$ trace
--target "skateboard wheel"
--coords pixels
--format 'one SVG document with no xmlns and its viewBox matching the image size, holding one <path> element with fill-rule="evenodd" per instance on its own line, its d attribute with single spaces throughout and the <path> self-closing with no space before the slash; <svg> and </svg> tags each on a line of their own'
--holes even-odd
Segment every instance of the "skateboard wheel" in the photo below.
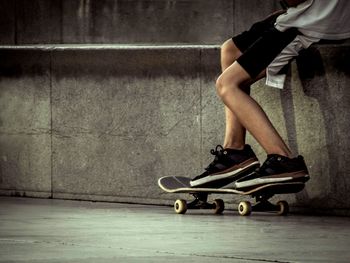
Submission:
<svg viewBox="0 0 350 263">
<path fill-rule="evenodd" d="M 214 213 L 217 214 L 222 214 L 222 213 L 224 210 L 225 209 L 224 202 L 222 199 L 215 199 L 213 205 L 214 203 Z"/>
<path fill-rule="evenodd" d="M 187 204 L 185 200 L 179 199 L 175 201 L 174 205 L 174 209 L 177 214 L 185 214 L 187 210 Z"/>
<path fill-rule="evenodd" d="M 287 202 L 285 201 L 280 201 L 276 203 L 278 204 L 277 205 L 279 209 L 280 210 L 276 213 L 279 215 L 287 215 L 289 212 L 289 206 Z"/>
<path fill-rule="evenodd" d="M 243 216 L 247 216 L 251 214 L 252 210 L 252 206 L 250 202 L 248 201 L 243 201 L 239 203 L 238 210 L 239 214 Z"/>
</svg>

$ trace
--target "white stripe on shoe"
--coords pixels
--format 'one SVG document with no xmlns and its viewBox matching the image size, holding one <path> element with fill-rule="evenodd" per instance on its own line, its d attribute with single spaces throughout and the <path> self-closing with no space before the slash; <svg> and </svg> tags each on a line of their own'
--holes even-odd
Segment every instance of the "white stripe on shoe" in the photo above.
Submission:
<svg viewBox="0 0 350 263">
<path fill-rule="evenodd" d="M 261 177 L 263 178 L 258 178 L 241 182 L 235 182 L 235 189 L 245 188 L 250 187 L 256 186 L 264 184 L 275 183 L 280 183 L 290 181 L 291 181 L 296 178 L 294 177 L 290 177 L 272 178 L 267 178 Z M 307 178 L 310 176 L 306 174 L 304 177 Z"/>
<path fill-rule="evenodd" d="M 233 171 L 231 171 L 227 173 L 211 175 L 201 178 L 195 181 L 190 181 L 190 185 L 193 187 L 215 181 L 225 179 L 238 174 L 248 169 L 253 166 L 259 165 L 260 164 L 259 161 L 256 161 L 242 168 L 239 168 Z"/>
<path fill-rule="evenodd" d="M 235 183 L 235 187 L 236 189 L 249 187 L 264 184 L 273 183 L 277 183 L 289 181 L 293 179 L 292 177 L 287 177 L 283 178 L 258 178 L 242 182 L 237 182 Z"/>
</svg>

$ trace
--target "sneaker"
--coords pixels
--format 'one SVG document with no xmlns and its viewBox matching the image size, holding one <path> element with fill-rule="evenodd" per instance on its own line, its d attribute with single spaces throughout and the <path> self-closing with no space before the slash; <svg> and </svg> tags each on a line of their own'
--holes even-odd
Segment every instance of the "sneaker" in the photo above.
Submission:
<svg viewBox="0 0 350 263">
<path fill-rule="evenodd" d="M 302 155 L 295 158 L 290 158 L 275 154 L 267 155 L 267 159 L 262 166 L 252 173 L 240 179 L 235 182 L 235 188 L 239 189 L 255 187 L 260 185 L 273 183 L 292 182 L 305 182 L 309 180 L 308 171 Z"/>
<path fill-rule="evenodd" d="M 224 186 L 250 173 L 260 166 L 259 162 L 257 158 L 249 145 L 245 145 L 244 150 L 224 149 L 221 145 L 217 145 L 215 150 L 213 149 L 211 150 L 211 154 L 216 156 L 213 161 L 205 170 L 205 172 L 191 180 L 190 183 L 192 187 L 219 188 Z"/>
</svg>

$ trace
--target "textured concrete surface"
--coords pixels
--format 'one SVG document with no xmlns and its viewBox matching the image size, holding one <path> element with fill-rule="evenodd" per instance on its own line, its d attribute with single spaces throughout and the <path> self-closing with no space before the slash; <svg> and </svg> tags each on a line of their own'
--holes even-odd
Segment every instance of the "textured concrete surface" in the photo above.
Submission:
<svg viewBox="0 0 350 263">
<path fill-rule="evenodd" d="M 66 193 L 113 195 L 117 192 L 119 196 L 137 196 L 157 199 L 160 191 L 155 191 L 154 182 L 167 171 L 176 174 L 194 173 L 198 169 L 200 156 L 200 83 L 198 75 L 200 59 L 198 50 L 155 50 L 136 50 L 132 53 L 128 50 L 102 51 L 97 52 L 83 51 L 58 52 L 53 54 L 52 114 L 53 120 L 53 189 L 55 196 Z M 175 60 L 177 65 L 172 64 Z"/>
<path fill-rule="evenodd" d="M 154 42 L 163 43 L 171 42 L 180 43 L 213 43 L 220 42 L 224 36 L 229 37 L 232 33 L 232 15 L 233 5 L 232 1 L 223 0 L 215 1 L 195 1 L 191 0 L 181 1 L 157 1 L 153 0 L 141 1 L 123 1 L 93 0 L 95 1 L 83 2 L 63 1 L 63 43 L 156 43 Z M 202 33 L 205 31 L 206 35 Z"/>
<path fill-rule="evenodd" d="M 280 8 L 278 1 L 240 0 L 180 0 L 88 0 L 75 1 L 67 0 L 2 0 L 0 4 L 0 44 L 43 44 L 51 43 L 55 44 L 76 43 L 102 43 L 106 44 L 115 43 L 203 43 L 218 44 L 250 26 L 252 22 L 267 16 L 270 12 Z"/>
<path fill-rule="evenodd" d="M 1 165 L 0 174 L 0 181 L 1 189 L 8 191 L 24 191 L 35 192 L 40 196 L 48 196 L 51 191 L 51 126 L 50 83 L 50 63 L 49 54 L 41 52 L 24 50 L 16 51 L 0 52 L 0 146 L 0 161 Z"/>
<path fill-rule="evenodd" d="M 62 4 L 60 0 L 51 0 L 47 1 L 43 0 L 25 1 L 27 0 L 16 0 L 15 3 L 15 10 L 14 10 L 16 19 L 15 24 L 15 44 L 20 44 L 31 43 L 35 44 L 42 43 L 60 43 L 62 32 L 61 26 L 62 26 L 62 10 L 61 6 Z"/>
<path fill-rule="evenodd" d="M 197 176 L 212 159 L 209 149 L 222 142 L 224 123 L 223 107 L 215 93 L 215 79 L 219 72 L 219 49 L 215 46 L 132 46 L 113 46 L 74 46 L 1 48 L 0 53 L 1 68 L 0 93 L 0 116 L 1 154 L 0 193 L 6 195 L 51 196 L 55 198 L 64 198 L 162 204 L 170 204 L 179 196 L 163 193 L 155 183 L 159 177 L 169 175 Z M 284 196 L 292 205 L 294 211 L 304 211 L 341 214 L 348 214 L 350 205 L 348 168 L 346 163 L 349 158 L 349 66 L 349 47 L 345 45 L 335 46 L 327 45 L 317 47 L 304 54 L 301 62 L 293 64 L 286 88 L 282 91 L 266 87 L 260 82 L 253 86 L 252 94 L 261 104 L 271 119 L 295 153 L 301 153 L 306 159 L 312 179 L 301 194 Z M 262 150 L 250 136 L 248 142 L 253 145 L 262 162 L 266 158 Z M 240 201 L 241 197 L 223 196 L 231 206 Z"/>
<path fill-rule="evenodd" d="M 313 168 L 313 172 L 317 177 L 317 181 L 313 180 L 310 185 L 310 191 L 307 196 L 306 201 L 312 204 L 320 206 L 325 203 L 330 207 L 336 208 L 349 205 L 346 200 L 350 200 L 350 183 L 349 179 L 350 169 L 347 164 L 350 159 L 349 144 L 350 139 L 349 128 L 350 112 L 349 108 L 350 104 L 349 81 L 350 74 L 349 59 L 349 49 L 346 47 L 340 47 L 333 49 L 311 49 L 302 56 L 298 62 L 299 68 L 299 74 L 293 74 L 291 85 L 298 88 L 292 90 L 295 117 L 296 149 L 304 153 L 309 156 L 309 164 Z M 311 158 L 316 152 L 319 154 L 319 159 Z M 297 96 L 295 92 L 299 92 L 305 96 Z M 320 190 L 320 185 L 324 186 Z M 307 116 L 315 116 L 311 118 Z"/>
<path fill-rule="evenodd" d="M 232 1 L 234 5 L 233 14 L 233 31 L 236 35 L 247 29 L 251 26 L 253 22 L 258 21 L 265 18 L 271 13 L 277 10 L 280 10 L 281 8 L 279 1 L 270 1 L 248 0 L 236 0 Z"/>
<path fill-rule="evenodd" d="M 0 262 L 32 263 L 75 262 L 217 262 L 349 262 L 350 254 L 348 247 L 350 240 L 350 227 L 348 218 L 295 216 L 280 217 L 275 215 L 263 214 L 243 217 L 232 211 L 228 211 L 220 216 L 201 211 L 194 211 L 184 215 L 176 215 L 170 207 L 164 207 L 68 201 L 10 198 L 0 198 Z"/>
<path fill-rule="evenodd" d="M 14 2 L 15 1 L 0 1 L 0 44 L 15 44 L 15 22 L 16 18 L 14 14 L 15 7 Z"/>
</svg>

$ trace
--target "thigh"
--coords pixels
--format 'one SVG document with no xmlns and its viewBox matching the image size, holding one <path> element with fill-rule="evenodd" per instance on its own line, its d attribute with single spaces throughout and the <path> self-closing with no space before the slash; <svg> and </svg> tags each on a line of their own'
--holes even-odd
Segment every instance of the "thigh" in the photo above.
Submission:
<svg viewBox="0 0 350 263">
<path fill-rule="evenodd" d="M 245 86 L 244 84 L 253 82 L 253 80 L 245 69 L 236 61 L 231 65 L 219 76 L 218 81 L 220 84 L 220 86 L 231 86 L 233 85 L 238 87 Z"/>
</svg>

